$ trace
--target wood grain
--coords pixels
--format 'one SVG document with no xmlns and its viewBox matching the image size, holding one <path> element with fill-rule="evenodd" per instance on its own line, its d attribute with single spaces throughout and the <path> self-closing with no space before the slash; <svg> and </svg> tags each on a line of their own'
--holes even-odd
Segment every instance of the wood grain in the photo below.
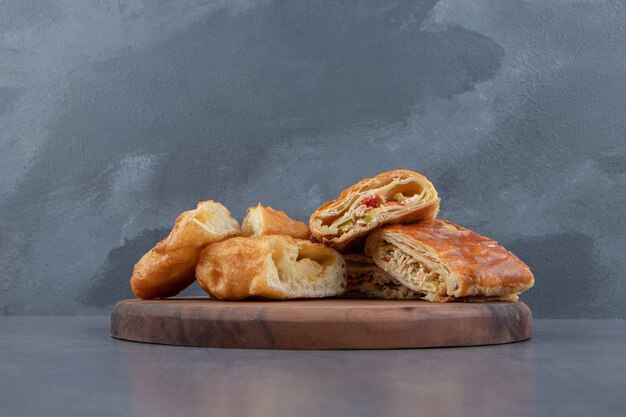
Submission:
<svg viewBox="0 0 626 417">
<path fill-rule="evenodd" d="M 273 301 L 252 300 L 233 302 L 220 301 L 207 298 L 173 298 L 162 300 L 126 300 L 116 303 L 111 316 L 111 335 L 116 338 L 149 343 L 203 347 L 276 349 L 375 349 L 468 346 L 506 343 L 524 340 L 531 337 L 532 314 L 524 303 L 431 303 L 419 301 L 327 299 L 319 300 Z"/>
</svg>

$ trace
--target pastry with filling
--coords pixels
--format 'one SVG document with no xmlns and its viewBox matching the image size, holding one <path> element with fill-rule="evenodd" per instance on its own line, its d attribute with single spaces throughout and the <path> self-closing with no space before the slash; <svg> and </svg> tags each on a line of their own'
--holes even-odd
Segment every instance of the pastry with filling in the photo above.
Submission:
<svg viewBox="0 0 626 417">
<path fill-rule="evenodd" d="M 257 206 L 249 208 L 245 217 L 242 223 L 242 236 L 253 237 L 259 237 L 267 235 L 285 235 L 300 239 L 309 239 L 310 233 L 308 226 L 301 222 L 293 219 L 283 212 L 274 209 L 270 207 L 265 207 L 259 204 Z"/>
<path fill-rule="evenodd" d="M 370 255 L 377 265 L 413 291 L 424 294 L 423 299 L 437 302 L 454 301 L 517 300 L 517 295 L 534 285 L 534 277 L 528 266 L 518 258 L 495 241 L 448 221 L 440 220 L 433 220 L 407 225 L 390 225 L 377 230 L 367 237 L 366 253 Z"/>
<path fill-rule="evenodd" d="M 236 300 L 252 297 L 260 297 L 270 299 L 315 298 L 340 295 L 344 292 L 346 285 L 346 265 L 341 255 L 331 248 L 305 240 L 294 239 L 288 236 L 271 235 L 258 238 L 237 237 L 222 242 L 211 244 L 200 253 L 196 269 L 196 277 L 201 287 L 212 297 L 223 300 Z"/>
<path fill-rule="evenodd" d="M 207 244 L 220 241 L 240 234 L 240 228 L 239 224 L 222 204 L 209 200 L 198 203 L 197 208 L 183 213 L 176 219 L 174 227 L 166 238 L 160 242 L 140 259 L 134 267 L 130 282 L 133 293 L 139 298 L 144 299 L 164 298 L 174 296 L 194 282 L 195 278 L 194 272 L 198 254 Z"/>
<path fill-rule="evenodd" d="M 421 174 L 406 170 L 394 170 L 382 173 L 372 178 L 365 179 L 343 191 L 337 199 L 325 203 L 311 215 L 309 225 L 314 240 L 341 250 L 356 246 L 359 241 L 371 231 L 385 224 L 400 223 L 411 223 L 417 221 L 434 219 L 438 213 L 440 200 L 432 183 Z"/>
<path fill-rule="evenodd" d="M 412 299 L 421 299 L 424 294 L 414 292 L 380 268 L 375 264 L 373 260 L 365 255 L 352 253 L 343 255 L 347 265 L 348 278 L 346 291 L 343 296 L 347 298 L 368 298 L 409 300 Z"/>
</svg>

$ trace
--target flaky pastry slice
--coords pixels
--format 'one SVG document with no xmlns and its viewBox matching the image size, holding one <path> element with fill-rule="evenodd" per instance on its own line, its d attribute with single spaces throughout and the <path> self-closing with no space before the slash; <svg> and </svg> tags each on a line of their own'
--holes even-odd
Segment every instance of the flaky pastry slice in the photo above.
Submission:
<svg viewBox="0 0 626 417">
<path fill-rule="evenodd" d="M 257 206 L 248 208 L 247 213 L 242 223 L 242 236 L 251 237 L 259 237 L 267 235 L 285 235 L 300 239 L 309 239 L 310 233 L 308 226 L 302 222 L 290 218 L 286 213 L 274 209 L 270 207 L 265 207 L 259 204 Z"/>
<path fill-rule="evenodd" d="M 434 219 L 439 211 L 439 198 L 437 192 L 431 182 L 421 174 L 407 170 L 394 170 L 379 174 L 372 178 L 365 179 L 343 191 L 337 199 L 327 202 L 321 206 L 311 215 L 309 225 L 314 240 L 325 244 L 340 250 L 345 250 L 373 230 L 385 224 L 398 223 L 409 223 L 421 220 Z"/>
<path fill-rule="evenodd" d="M 440 302 L 444 301 L 465 300 L 477 301 L 486 300 L 516 300 L 518 294 L 530 288 L 534 283 L 534 277 L 528 266 L 518 258 L 495 241 L 450 222 L 441 220 L 433 220 L 407 225 L 392 225 L 381 228 L 368 236 L 366 244 L 366 253 L 372 256 L 376 264 L 412 290 L 422 293 L 424 299 Z"/>
<path fill-rule="evenodd" d="M 347 288 L 343 296 L 347 298 L 366 298 L 389 299 L 396 299 L 405 300 L 422 298 L 423 294 L 414 292 L 376 265 L 372 259 L 362 254 L 351 253 L 343 255 L 346 262 L 348 274 Z"/>
<path fill-rule="evenodd" d="M 207 244 L 220 241 L 229 237 L 239 235 L 240 231 L 239 223 L 233 218 L 228 210 L 220 203 L 208 200 L 198 203 L 196 209 L 184 212 L 179 215 L 170 234 L 141 258 L 134 267 L 130 283 L 133 293 L 138 297 L 144 299 L 162 298 L 174 296 L 187 287 L 195 280 L 194 272 L 198 253 Z"/>
<path fill-rule="evenodd" d="M 201 287 L 213 297 L 223 300 L 236 300 L 251 297 L 261 297 L 269 299 L 318 298 L 339 295 L 346 289 L 346 265 L 340 254 L 331 248 L 305 240 L 294 239 L 288 236 L 271 235 L 258 238 L 237 237 L 222 242 L 211 244 L 200 253 L 196 269 L 196 277 Z"/>
</svg>

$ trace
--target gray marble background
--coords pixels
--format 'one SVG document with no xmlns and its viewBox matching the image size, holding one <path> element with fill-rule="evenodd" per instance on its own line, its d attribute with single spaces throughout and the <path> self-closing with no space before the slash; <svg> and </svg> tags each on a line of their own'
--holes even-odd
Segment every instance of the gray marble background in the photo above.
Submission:
<svg viewBox="0 0 626 417">
<path fill-rule="evenodd" d="M 222 201 L 240 220 L 247 207 L 261 201 L 304 221 L 317 206 L 357 180 L 393 168 L 415 169 L 430 177 L 444 199 L 440 215 L 498 240 L 528 263 L 536 273 L 536 286 L 523 297 L 538 317 L 626 318 L 626 138 L 626 4 L 612 1 L 466 0 L 416 1 L 280 1 L 0 0 L 0 314 L 106 314 L 116 300 L 131 296 L 128 281 L 133 263 L 167 232 L 177 214 L 208 198 Z"/>
</svg>

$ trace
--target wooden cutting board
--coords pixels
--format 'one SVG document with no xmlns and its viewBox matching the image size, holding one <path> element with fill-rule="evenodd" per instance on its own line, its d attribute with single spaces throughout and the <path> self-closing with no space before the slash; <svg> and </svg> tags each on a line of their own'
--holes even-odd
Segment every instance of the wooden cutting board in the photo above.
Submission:
<svg viewBox="0 0 626 417">
<path fill-rule="evenodd" d="M 532 311 L 523 303 L 447 303 L 441 304 L 417 301 L 331 299 L 283 301 L 221 301 L 201 297 L 197 298 L 175 298 L 163 300 L 126 300 L 116 303 L 111 316 L 111 335 L 116 338 L 140 342 L 199 347 L 279 349 L 376 349 L 463 346 L 509 343 L 531 338 Z"/>
</svg>

